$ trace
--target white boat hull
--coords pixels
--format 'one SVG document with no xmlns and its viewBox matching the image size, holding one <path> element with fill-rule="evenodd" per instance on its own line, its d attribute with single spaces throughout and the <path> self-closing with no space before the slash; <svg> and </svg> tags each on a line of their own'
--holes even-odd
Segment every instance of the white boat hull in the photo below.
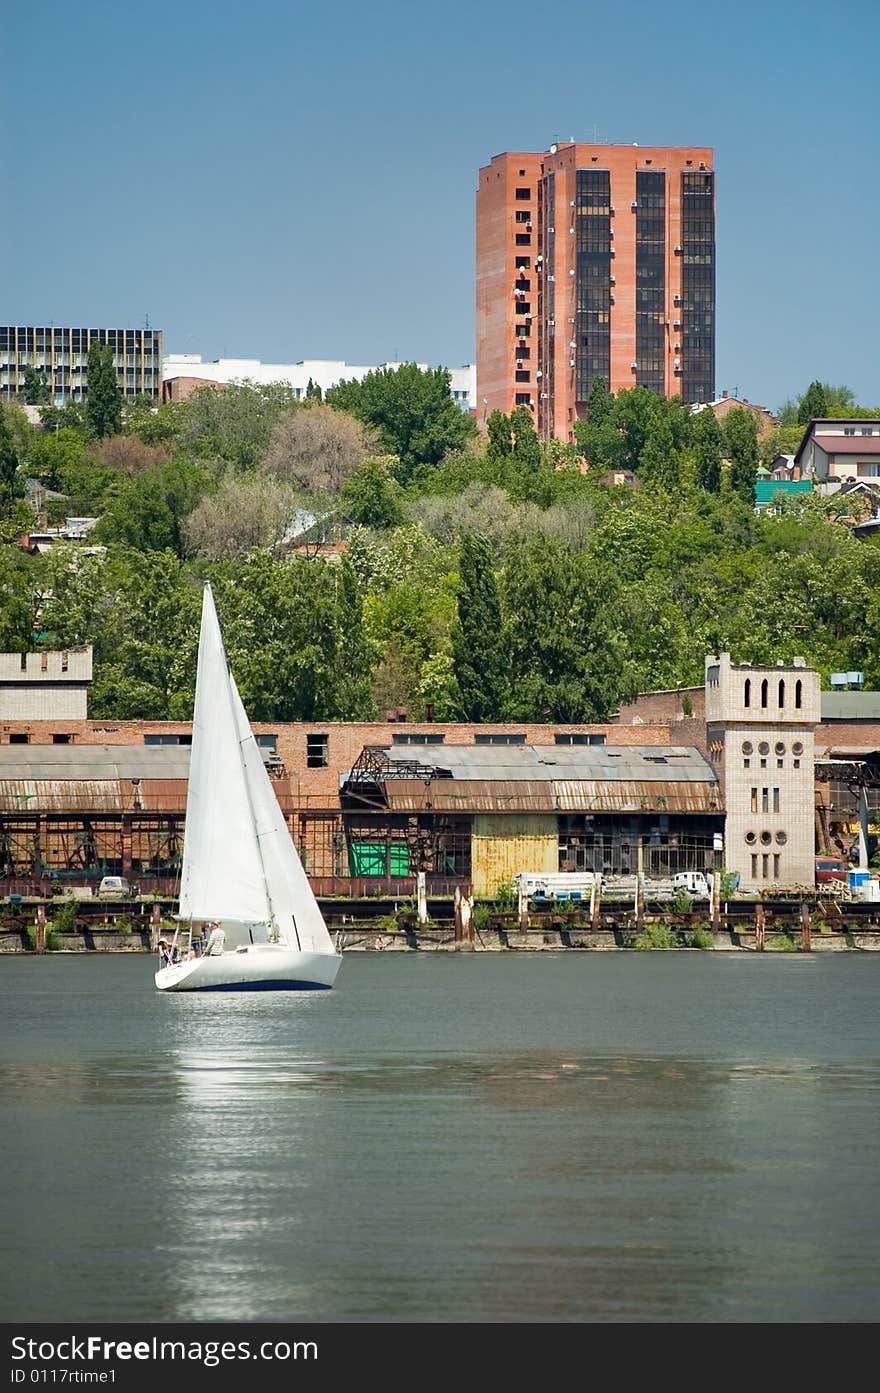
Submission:
<svg viewBox="0 0 880 1393">
<path fill-rule="evenodd" d="M 339 954 L 309 952 L 273 944 L 260 944 L 221 954 L 200 956 L 161 968 L 155 973 L 155 986 L 162 991 L 308 990 L 332 988 L 342 960 Z"/>
</svg>

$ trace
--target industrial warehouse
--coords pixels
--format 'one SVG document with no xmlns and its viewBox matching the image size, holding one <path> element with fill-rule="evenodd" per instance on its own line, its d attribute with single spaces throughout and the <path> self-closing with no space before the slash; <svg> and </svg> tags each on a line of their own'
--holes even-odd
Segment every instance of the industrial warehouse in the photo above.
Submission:
<svg viewBox="0 0 880 1393">
<path fill-rule="evenodd" d="M 815 854 L 840 855 L 867 866 L 877 802 L 880 714 L 873 692 L 819 693 L 819 675 L 796 659 L 790 667 L 739 665 L 724 654 L 706 659 L 706 688 L 645 695 L 606 724 L 490 725 L 410 723 L 401 711 L 385 723 L 255 724 L 254 731 L 315 893 L 325 896 L 411 895 L 418 872 L 424 872 L 429 894 L 452 897 L 457 887 L 481 899 L 492 897 L 519 872 L 595 872 L 606 878 L 641 876 L 649 884 L 682 872 L 726 867 L 749 893 L 814 886 Z M 86 718 L 92 655 L 82 650 L 69 654 L 0 655 L 0 873 L 4 889 L 39 893 L 61 882 L 87 886 L 107 874 L 125 875 L 144 893 L 175 895 L 181 856 L 192 728 L 182 722 L 103 722 Z M 837 702 L 837 713 L 823 721 L 825 697 Z"/>
</svg>

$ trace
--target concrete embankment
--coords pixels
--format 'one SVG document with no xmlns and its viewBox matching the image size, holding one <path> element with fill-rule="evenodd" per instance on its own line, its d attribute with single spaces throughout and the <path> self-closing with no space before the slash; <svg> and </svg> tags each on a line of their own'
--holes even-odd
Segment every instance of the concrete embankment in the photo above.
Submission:
<svg viewBox="0 0 880 1393">
<path fill-rule="evenodd" d="M 637 951 L 640 946 L 667 947 L 674 951 L 702 951 L 759 952 L 755 932 L 724 930 L 713 933 L 705 931 L 699 948 L 689 944 L 687 931 L 680 931 L 672 941 L 645 945 L 634 929 L 613 927 L 599 929 L 511 928 L 484 929 L 470 942 L 456 941 L 453 925 L 391 931 L 380 926 L 359 924 L 339 932 L 344 953 L 379 952 L 496 952 Z M 96 927 L 82 930 L 48 933 L 44 952 L 55 954 L 120 953 L 150 953 L 152 939 L 148 931 Z M 811 932 L 808 952 L 880 951 L 880 928 L 868 931 L 861 927 Z M 0 928 L 0 955 L 31 954 L 36 952 L 32 930 Z M 801 935 L 774 933 L 767 934 L 762 952 L 804 951 Z"/>
</svg>

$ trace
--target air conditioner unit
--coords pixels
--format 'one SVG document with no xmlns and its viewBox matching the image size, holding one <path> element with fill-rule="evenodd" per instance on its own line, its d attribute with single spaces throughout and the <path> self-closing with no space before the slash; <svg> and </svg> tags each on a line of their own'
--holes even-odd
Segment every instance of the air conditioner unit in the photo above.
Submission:
<svg viewBox="0 0 880 1393">
<path fill-rule="evenodd" d="M 609 284 L 614 285 L 616 282 L 614 275 L 610 275 L 609 278 Z"/>
<path fill-rule="evenodd" d="M 638 207 L 638 205 L 637 201 L 632 201 L 631 206 L 631 210 L 633 211 L 637 211 Z"/>
<path fill-rule="evenodd" d="M 630 366 L 632 371 L 636 371 L 638 369 L 638 365 L 636 361 L 633 361 Z"/>
<path fill-rule="evenodd" d="M 539 379 L 543 377 L 543 373 L 542 370 L 537 370 L 536 373 L 536 379 Z"/>
<path fill-rule="evenodd" d="M 576 274 L 574 269 L 570 269 L 568 274 L 572 277 Z"/>
<path fill-rule="evenodd" d="M 682 326 L 680 321 L 675 320 L 677 321 L 673 321 L 673 327 L 676 331 L 680 330 Z"/>
<path fill-rule="evenodd" d="M 609 216 L 613 216 L 615 215 L 615 211 L 614 207 L 610 207 L 609 210 Z"/>
<path fill-rule="evenodd" d="M 674 248 L 674 254 L 682 254 L 682 246 L 677 244 Z"/>
<path fill-rule="evenodd" d="M 577 365 L 574 359 L 571 359 L 569 364 L 571 368 L 573 368 Z"/>
</svg>

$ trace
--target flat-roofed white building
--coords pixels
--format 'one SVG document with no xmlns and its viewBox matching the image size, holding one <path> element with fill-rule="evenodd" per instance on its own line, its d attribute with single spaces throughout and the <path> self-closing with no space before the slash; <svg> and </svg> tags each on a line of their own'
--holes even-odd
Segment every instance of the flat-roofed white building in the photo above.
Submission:
<svg viewBox="0 0 880 1393">
<path fill-rule="evenodd" d="M 181 400 L 206 383 L 225 385 L 251 382 L 264 386 L 277 383 L 288 385 L 299 399 L 305 399 L 310 382 L 323 392 L 345 380 L 361 380 L 370 373 L 382 369 L 396 369 L 403 365 L 399 361 L 367 366 L 349 364 L 343 360 L 304 360 L 291 364 L 265 363 L 258 359 L 221 358 L 205 362 L 199 354 L 171 354 L 163 359 L 163 400 Z M 450 370 L 451 394 L 462 411 L 469 412 L 476 408 L 476 364 L 467 364 Z M 429 365 L 419 362 L 418 367 L 425 371 Z"/>
</svg>

